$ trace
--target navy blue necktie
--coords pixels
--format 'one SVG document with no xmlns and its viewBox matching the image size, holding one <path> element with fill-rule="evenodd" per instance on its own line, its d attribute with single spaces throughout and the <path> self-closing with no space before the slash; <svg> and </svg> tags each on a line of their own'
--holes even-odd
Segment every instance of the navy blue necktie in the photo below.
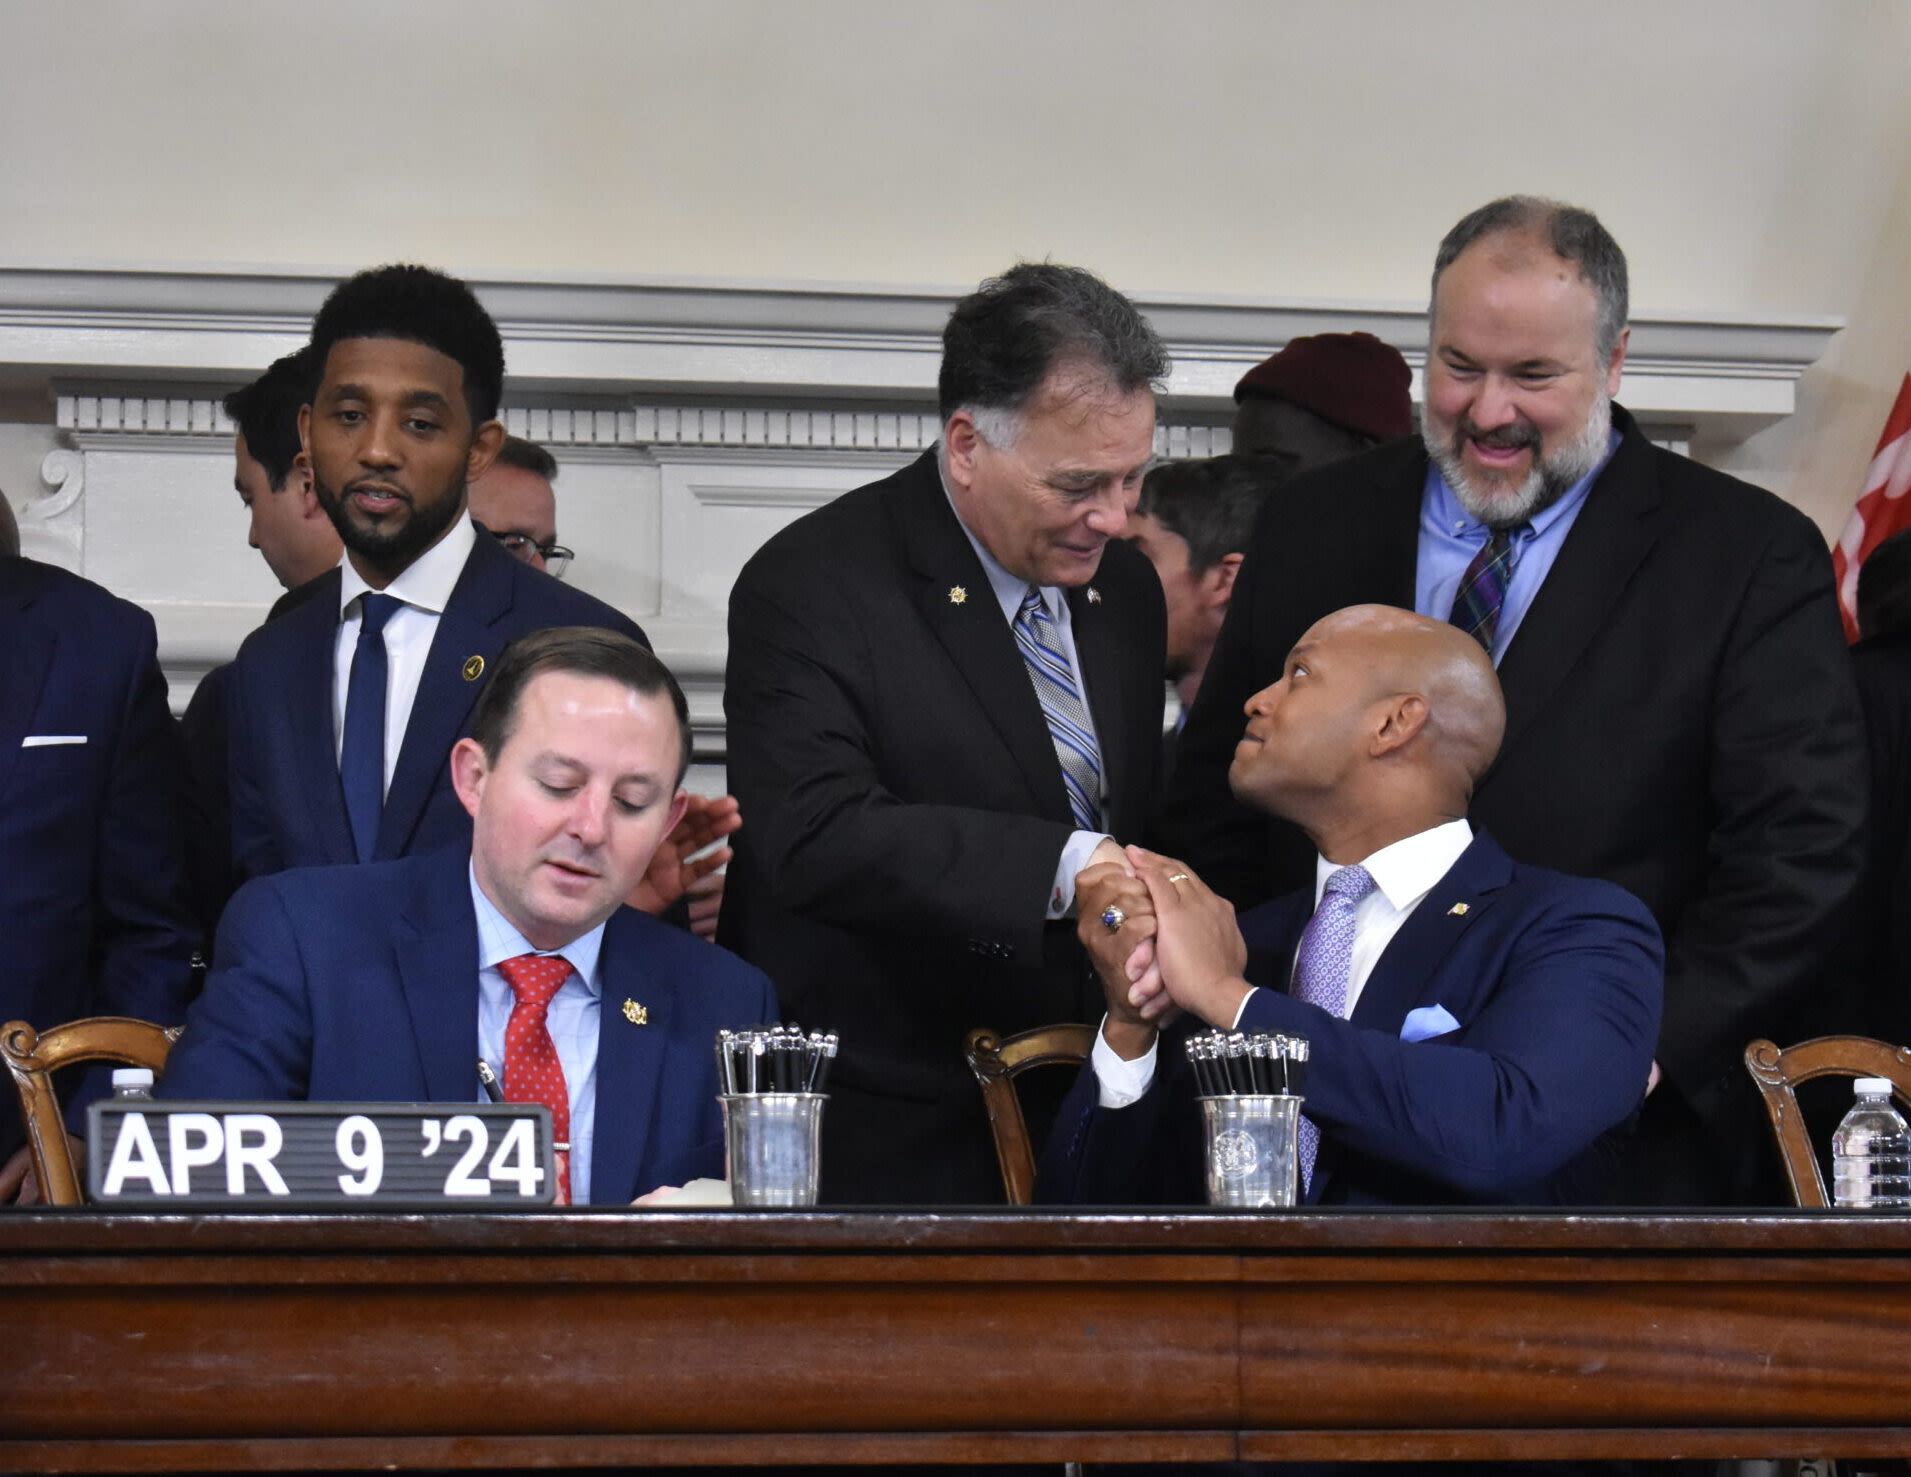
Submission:
<svg viewBox="0 0 1911 1477">
<path fill-rule="evenodd" d="M 384 742 L 387 699 L 388 658 L 383 633 L 386 623 L 404 604 L 390 595 L 368 592 L 360 598 L 361 624 L 352 661 L 343 724 L 341 759 L 341 780 L 358 859 L 370 861 L 375 851 L 384 798 Z"/>
</svg>

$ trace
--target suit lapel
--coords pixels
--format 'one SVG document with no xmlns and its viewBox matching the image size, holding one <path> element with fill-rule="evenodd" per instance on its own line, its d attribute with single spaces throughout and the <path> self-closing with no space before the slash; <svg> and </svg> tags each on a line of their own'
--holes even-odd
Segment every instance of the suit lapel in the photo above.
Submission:
<svg viewBox="0 0 1911 1477">
<path fill-rule="evenodd" d="M 465 731 L 483 682 L 466 674 L 471 657 L 481 658 L 483 671 L 488 671 L 507 642 L 502 622 L 512 606 L 511 559 L 493 539 L 478 537 L 437 626 L 406 726 L 405 735 L 381 817 L 375 856 L 382 859 L 403 856 L 437 786 L 446 779 L 450 749 Z"/>
<path fill-rule="evenodd" d="M 1508 713 L 1502 754 L 1512 748 L 1535 715 L 1541 711 L 1599 633 L 1659 535 L 1653 515 L 1664 499 L 1653 465 L 1653 451 L 1624 410 L 1614 408 L 1615 423 L 1624 429 L 1623 441 L 1589 493 L 1555 561 L 1499 665 Z"/>
<path fill-rule="evenodd" d="M 634 1192 L 658 1112 L 665 1046 L 670 1037 L 674 995 L 668 981 L 652 977 L 643 964 L 641 940 L 622 909 L 608 923 L 600 959 L 600 1014 L 596 1085 L 596 1108 L 591 1181 L 594 1199 L 603 1201 L 615 1191 L 615 1199 L 629 1199 Z M 646 1024 L 638 1025 L 625 1016 L 624 1001 L 631 999 L 647 1011 Z"/>
<path fill-rule="evenodd" d="M 987 717 L 1018 766 L 1039 813 L 1053 820 L 1071 821 L 1071 813 L 1053 743 L 1027 671 L 983 569 L 941 487 L 934 448 L 901 477 L 891 507 L 916 584 L 914 596 L 923 621 L 949 655 L 976 697 L 975 710 Z"/>
<path fill-rule="evenodd" d="M 1066 591 L 1071 617 L 1071 628 L 1081 669 L 1080 676 L 1094 723 L 1102 770 L 1109 797 L 1110 825 L 1117 802 L 1133 798 L 1125 793 L 1124 781 L 1135 772 L 1136 756 L 1129 752 L 1128 726 L 1119 720 L 1134 709 L 1124 687 L 1126 656 L 1119 632 L 1111 628 L 1124 613 L 1111 610 L 1111 599 L 1097 583 L 1090 585 Z"/>
<path fill-rule="evenodd" d="M 4 793 L 6 785 L 20 757 L 22 740 L 27 737 L 39 707 L 41 693 L 58 643 L 62 638 L 57 625 L 45 621 L 32 639 L 23 639 L 19 633 L 27 621 L 41 582 L 34 567 L 21 558 L 0 561 L 6 583 L 0 591 L 0 627 L 10 634 L 0 653 L 0 793 Z"/>
<path fill-rule="evenodd" d="M 476 918 L 471 904 L 466 857 L 448 852 L 425 866 L 409 907 L 403 908 L 394 953 L 413 1036 L 412 1044 L 429 1101 L 474 1101 L 477 1092 L 478 1014 L 478 947 Z"/>
<path fill-rule="evenodd" d="M 293 774 L 313 777 L 308 813 L 324 860 L 337 865 L 358 861 L 340 779 L 335 713 L 334 663 L 338 631 L 340 576 L 336 569 L 321 577 L 323 588 L 278 621 L 293 649 L 290 661 L 269 660 L 258 663 L 261 683 L 277 693 L 274 706 L 284 727 L 283 740 Z"/>
<path fill-rule="evenodd" d="M 1492 894 L 1510 878 L 1511 862 L 1490 838 L 1478 835 L 1422 900 L 1388 944 L 1373 969 L 1351 1015 L 1353 1024 L 1397 1034 L 1408 1012 L 1424 1004 L 1445 1003 L 1429 998 L 1450 954 L 1466 930 L 1478 921 Z"/>
</svg>

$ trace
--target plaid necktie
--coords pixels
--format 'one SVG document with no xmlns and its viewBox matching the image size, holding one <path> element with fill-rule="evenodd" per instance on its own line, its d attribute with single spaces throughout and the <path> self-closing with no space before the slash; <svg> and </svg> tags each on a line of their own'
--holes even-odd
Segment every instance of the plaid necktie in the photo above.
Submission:
<svg viewBox="0 0 1911 1477">
<path fill-rule="evenodd" d="M 1377 887 L 1366 868 L 1356 865 L 1338 869 L 1327 878 L 1320 902 L 1301 937 L 1294 978 L 1293 996 L 1345 1019 L 1357 905 Z M 1319 1145 L 1319 1129 L 1305 1113 L 1299 1123 L 1299 1151 L 1303 1191 L 1309 1188 Z"/>
<path fill-rule="evenodd" d="M 1031 586 L 1012 626 L 1016 641 L 1030 676 L 1059 759 L 1073 817 L 1081 830 L 1102 830 L 1100 798 L 1101 787 L 1100 758 L 1096 737 L 1079 687 L 1037 587 Z"/>
<path fill-rule="evenodd" d="M 1514 539 L 1530 529 L 1530 524 L 1523 523 L 1512 527 L 1493 529 L 1487 542 L 1475 556 L 1463 574 L 1449 620 L 1455 626 L 1474 636 L 1490 653 L 1514 563 Z"/>
<path fill-rule="evenodd" d="M 528 954 L 499 962 L 499 971 L 516 998 L 505 1028 L 503 1097 L 508 1102 L 543 1103 L 551 1112 L 558 1175 L 557 1204 L 570 1204 L 569 1150 L 570 1110 L 567 1082 L 545 1019 L 550 1001 L 575 970 L 563 957 Z"/>
<path fill-rule="evenodd" d="M 388 677 L 388 656 L 382 630 L 404 602 L 387 594 L 368 592 L 360 597 L 361 622 L 350 670 L 342 729 L 341 778 L 358 861 L 369 861 L 374 855 L 384 800 L 385 767 L 384 748 Z"/>
</svg>

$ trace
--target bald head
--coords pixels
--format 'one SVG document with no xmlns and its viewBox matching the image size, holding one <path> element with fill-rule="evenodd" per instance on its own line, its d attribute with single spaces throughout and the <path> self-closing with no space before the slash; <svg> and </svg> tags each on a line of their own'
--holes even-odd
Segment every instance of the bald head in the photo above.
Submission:
<svg viewBox="0 0 1911 1477">
<path fill-rule="evenodd" d="M 1504 727 L 1504 704 L 1490 659 L 1476 641 L 1447 624 L 1387 606 L 1359 606 L 1336 612 L 1309 629 L 1290 653 L 1282 677 L 1247 703 L 1248 724 L 1230 770 L 1230 781 L 1241 800 L 1296 822 L 1321 844 L 1324 837 L 1396 838 L 1465 814 L 1474 786 L 1496 756 Z"/>
<path fill-rule="evenodd" d="M 1467 795 L 1497 756 L 1505 725 L 1503 694 L 1489 656 L 1480 643 L 1451 624 L 1389 606 L 1371 605 L 1345 608 L 1315 625 L 1301 643 L 1344 640 L 1368 670 L 1371 698 L 1377 702 L 1397 695 L 1417 695 L 1427 706 L 1421 737 L 1431 752 L 1425 757 L 1463 780 Z"/>
</svg>

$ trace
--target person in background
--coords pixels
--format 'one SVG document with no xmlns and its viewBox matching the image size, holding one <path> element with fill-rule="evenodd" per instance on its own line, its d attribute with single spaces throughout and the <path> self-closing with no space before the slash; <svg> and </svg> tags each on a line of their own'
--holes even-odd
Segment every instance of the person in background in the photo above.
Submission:
<svg viewBox="0 0 1911 1477">
<path fill-rule="evenodd" d="M 339 564 L 343 546 L 314 489 L 310 467 L 300 449 L 298 418 L 314 387 L 314 357 L 309 344 L 271 364 L 257 379 L 225 396 L 221 406 L 234 424 L 234 486 L 249 514 L 248 542 L 260 553 L 283 588 L 266 619 L 280 617 L 317 593 L 319 577 Z M 209 669 L 195 685 L 180 720 L 188 768 L 186 840 L 188 878 L 195 913 L 208 937 L 236 883 L 231 863 L 225 705 L 230 663 Z"/>
<path fill-rule="evenodd" d="M 1130 540 L 1151 563 L 1162 583 L 1166 609 L 1166 676 L 1175 686 L 1181 709 L 1174 732 L 1192 704 L 1223 621 L 1257 511 L 1266 493 L 1264 481 L 1243 458 L 1227 456 L 1211 459 L 1161 463 L 1146 473 L 1136 514 L 1130 521 Z"/>
<path fill-rule="evenodd" d="M 1298 337 L 1241 377 L 1234 390 L 1233 453 L 1249 457 L 1274 486 L 1304 472 L 1412 434 L 1411 371 L 1399 351 L 1368 332 L 1330 333 Z"/>
<path fill-rule="evenodd" d="M 1108 1013 L 1050 1158 L 1052 1190 L 1095 1203 L 1201 1202 L 1205 1157 L 1192 1077 L 1182 1046 L 1188 1026 L 1297 1035 L 1310 1042 L 1300 1184 L 1308 1204 L 1598 1203 L 1617 1144 L 1593 1145 L 1633 1114 L 1644 1096 L 1661 1006 L 1664 953 L 1646 908 L 1616 886 L 1520 865 L 1466 821 L 1470 793 L 1496 754 L 1505 723 L 1497 679 L 1483 649 L 1447 623 L 1373 605 L 1334 613 L 1303 634 L 1278 680 L 1251 700 L 1229 778 L 1241 801 L 1294 822 L 1318 848 L 1314 887 L 1240 916 L 1184 865 L 1131 847 L 1135 872 L 1100 866 L 1081 877 L 1081 934 L 1104 985 Z M 1185 1023 L 1163 1040 L 1157 1027 L 1173 1008 Z"/>
<path fill-rule="evenodd" d="M 1347 605 L 1383 602 L 1461 625 L 1494 659 L 1507 702 L 1507 740 L 1472 802 L 1472 817 L 1519 861 L 1618 883 L 1650 906 L 1668 942 L 1665 1006 L 1653 1084 L 1618 1196 L 1624 1204 L 1761 1204 L 1781 1194 L 1741 1053 L 1751 1038 L 1786 1040 L 1858 876 L 1866 790 L 1862 731 L 1823 538 L 1808 518 L 1776 497 L 1655 446 L 1614 400 L 1625 359 L 1628 288 L 1624 252 L 1590 211 L 1512 196 L 1472 211 L 1449 232 L 1435 256 L 1422 434 L 1296 478 L 1258 522 L 1182 745 L 1160 837 L 1224 895 L 1245 906 L 1307 882 L 1315 863 L 1305 838 L 1242 806 L 1227 789 L 1243 702 L 1278 678 L 1286 654 L 1317 619 Z"/>
<path fill-rule="evenodd" d="M 467 1102 L 479 1095 L 483 1062 L 507 1101 L 542 1102 L 551 1109 L 558 1150 L 559 1202 L 622 1204 L 725 1172 L 713 1044 L 717 1030 L 775 1019 L 775 999 L 765 976 L 725 952 L 621 905 L 681 817 L 690 745 L 685 697 L 666 667 L 632 637 L 598 628 L 555 628 L 528 633 L 505 650 L 449 763 L 454 791 L 473 823 L 466 847 L 394 860 L 313 869 L 254 880 L 236 895 L 222 924 L 215 967 L 157 1088 L 162 1099 Z"/>
<path fill-rule="evenodd" d="M 6 940 L 7 966 L 0 974 L 0 1022 L 22 1020 L 41 1029 L 92 1015 L 125 1015 L 172 1026 L 182 1020 L 193 983 L 192 960 L 201 940 L 186 899 L 181 849 L 183 761 L 157 656 L 155 623 L 144 610 L 65 570 L 12 554 L 0 558 L 0 626 L 7 656 L 0 668 L 0 880 L 0 936 Z M 15 1093 L 0 1093 L 0 1201 L 36 1198 Z M 102 1092 L 108 1073 L 101 1067 L 62 1089 L 69 1127 L 83 1126 L 85 1106 Z"/>
<path fill-rule="evenodd" d="M 298 592 L 338 564 L 343 549 L 339 536 L 315 492 L 310 465 L 301 455 L 298 424 L 300 410 L 310 399 L 316 380 L 315 358 L 310 344 L 274 362 L 258 379 L 224 397 L 222 407 L 234 424 L 234 486 L 249 513 L 249 545 L 259 551 L 286 593 L 273 607 L 272 615 L 281 614 L 303 598 Z"/>
<path fill-rule="evenodd" d="M 248 636 L 231 668 L 226 699 L 233 870 L 243 880 L 296 867 L 379 860 L 468 845 L 471 818 L 452 789 L 446 757 L 467 728 L 488 669 L 512 638 L 549 625 L 598 625 L 643 641 L 642 631 L 619 611 L 513 559 L 494 539 L 479 537 L 466 512 L 466 483 L 488 467 L 505 435 L 497 418 L 504 368 L 502 341 L 488 313 L 464 283 L 418 265 L 389 265 L 364 272 L 335 288 L 314 320 L 312 342 L 317 382 L 300 416 L 300 441 L 316 492 L 347 552 L 304 604 Z M 651 903 L 660 911 L 681 889 L 681 859 L 711 842 L 691 824 L 655 850 Z"/>
<path fill-rule="evenodd" d="M 557 543 L 555 481 L 559 464 L 547 449 L 523 438 L 507 435 L 491 465 L 469 485 L 470 514 L 477 525 L 497 539 L 514 557 L 561 580 L 575 554 Z"/>
<path fill-rule="evenodd" d="M 962 1055 L 966 1032 L 980 1025 L 1006 1032 L 1083 1016 L 1095 994 L 1071 923 L 1076 875 L 1094 859 L 1121 860 L 1113 835 L 1138 835 L 1153 804 L 1162 721 L 1164 623 L 1160 582 L 1124 537 L 1154 445 L 1154 388 L 1169 368 L 1161 341 L 1128 300 L 1082 269 L 1023 263 L 957 303 L 946 325 L 940 379 L 941 443 L 905 469 L 801 517 L 769 540 L 745 565 L 731 594 L 726 692 L 730 778 L 749 823 L 739 832 L 720 938 L 772 975 L 787 1013 L 803 1025 L 840 1031 L 842 1044 L 824 1124 L 822 1197 L 836 1203 L 1000 1203 L 1004 1193 L 985 1114 Z"/>
</svg>

